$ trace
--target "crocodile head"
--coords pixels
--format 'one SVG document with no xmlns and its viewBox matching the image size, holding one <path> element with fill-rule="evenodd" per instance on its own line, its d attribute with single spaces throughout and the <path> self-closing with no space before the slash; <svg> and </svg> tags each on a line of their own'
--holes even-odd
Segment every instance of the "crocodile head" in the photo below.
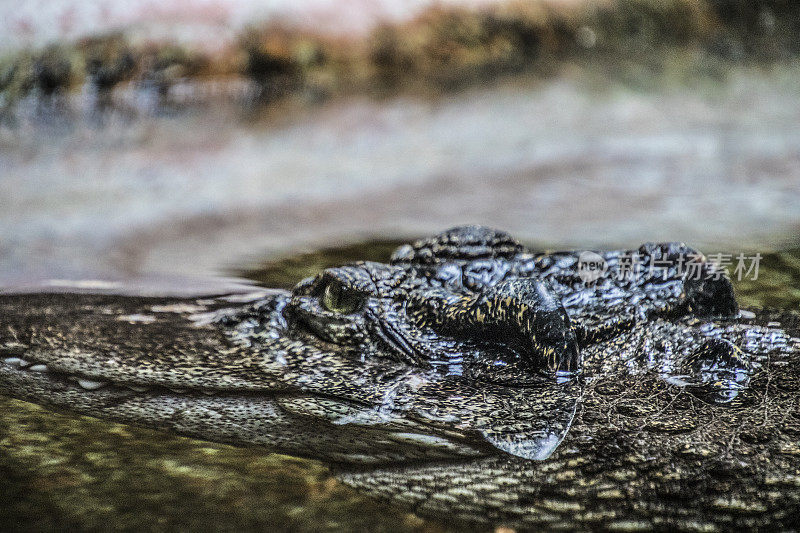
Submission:
<svg viewBox="0 0 800 533">
<path fill-rule="evenodd" d="M 800 374 L 800 323 L 793 313 L 739 312 L 730 283 L 701 254 L 679 243 L 645 244 L 637 249 L 602 252 L 533 253 L 502 232 L 466 226 L 397 249 L 389 264 L 359 263 L 329 269 L 289 290 L 195 298 L 155 298 L 102 294 L 0 294 L 0 392 L 55 407 L 237 445 L 251 445 L 328 461 L 342 481 L 378 496 L 409 505 L 419 514 L 534 530 L 673 529 L 677 530 L 792 529 L 800 519 L 797 469 Z"/>
<path fill-rule="evenodd" d="M 283 452 L 341 463 L 388 463 L 413 460 L 471 458 L 503 453 L 529 459 L 546 459 L 568 432 L 586 381 L 603 372 L 657 372 L 673 385 L 704 392 L 711 401 L 732 401 L 747 382 L 751 362 L 738 346 L 743 340 L 735 328 L 700 331 L 698 317 L 723 323 L 738 313 L 730 284 L 699 254 L 683 245 L 666 244 L 595 254 L 603 263 L 603 277 L 587 276 L 580 253 L 534 254 L 502 232 L 472 226 L 460 228 L 397 249 L 390 264 L 357 263 L 327 270 L 298 284 L 293 291 L 264 291 L 249 298 L 230 296 L 178 300 L 89 294 L 42 294 L 8 295 L 0 298 L 0 390 L 13 396 L 89 414 L 240 445 L 262 445 Z M 697 278 L 689 277 L 678 262 L 693 256 Z"/>
</svg>

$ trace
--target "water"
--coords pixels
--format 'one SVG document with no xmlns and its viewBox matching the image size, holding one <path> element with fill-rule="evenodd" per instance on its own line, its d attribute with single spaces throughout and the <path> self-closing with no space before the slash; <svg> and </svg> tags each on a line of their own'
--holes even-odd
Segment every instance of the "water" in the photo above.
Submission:
<svg viewBox="0 0 800 533">
<path fill-rule="evenodd" d="M 758 279 L 754 280 L 750 279 L 733 280 L 737 295 L 742 306 L 749 307 L 773 307 L 791 310 L 800 311 L 800 249 L 790 249 L 780 253 L 765 254 L 760 262 L 760 269 Z"/>
<path fill-rule="evenodd" d="M 540 247 L 635 247 L 647 240 L 681 240 L 708 251 L 776 250 L 796 243 L 800 219 L 800 107 L 796 82 L 798 66 L 782 65 L 766 72 L 741 67 L 731 71 L 727 83 L 708 87 L 664 86 L 647 93 L 584 74 L 547 81 L 514 80 L 433 99 L 405 96 L 380 101 L 363 97 L 339 98 L 312 107 L 278 106 L 263 113 L 217 101 L 179 111 L 129 116 L 114 112 L 99 123 L 82 114 L 23 120 L 15 127 L 0 126 L 0 283 L 9 284 L 32 278 L 122 278 L 159 273 L 212 275 L 269 256 L 374 238 L 402 239 L 470 222 L 498 227 Z"/>
</svg>

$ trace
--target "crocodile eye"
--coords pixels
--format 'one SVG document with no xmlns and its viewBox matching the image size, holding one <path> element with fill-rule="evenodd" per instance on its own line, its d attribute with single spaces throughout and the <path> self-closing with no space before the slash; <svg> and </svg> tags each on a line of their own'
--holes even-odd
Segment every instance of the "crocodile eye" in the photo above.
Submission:
<svg viewBox="0 0 800 533">
<path fill-rule="evenodd" d="M 362 295 L 354 291 L 345 289 L 338 282 L 332 281 L 327 284 L 321 297 L 321 305 L 328 311 L 340 314 L 351 314 L 360 309 L 364 303 L 364 299 Z"/>
</svg>

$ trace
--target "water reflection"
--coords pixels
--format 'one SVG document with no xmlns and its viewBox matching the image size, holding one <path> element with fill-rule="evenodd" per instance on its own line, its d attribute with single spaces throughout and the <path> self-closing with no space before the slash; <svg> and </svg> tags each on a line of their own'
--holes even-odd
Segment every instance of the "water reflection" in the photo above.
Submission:
<svg viewBox="0 0 800 533">
<path fill-rule="evenodd" d="M 312 107 L 289 101 L 264 109 L 251 107 L 252 88 L 244 84 L 206 81 L 198 85 L 177 83 L 162 102 L 157 85 L 115 88 L 110 110 L 96 91 L 64 95 L 70 109 L 56 116 L 54 101 L 37 115 L 35 98 L 20 103 L 0 127 L 1 159 L 7 192 L 0 191 L 0 226 L 6 227 L 0 278 L 89 276 L 167 272 L 191 275 L 214 273 L 263 253 L 272 254 L 303 246 L 317 247 L 371 235 L 392 238 L 432 232 L 457 222 L 477 221 L 501 227 L 546 246 L 633 245 L 648 239 L 676 238 L 710 249 L 770 249 L 796 234 L 798 193 L 794 172 L 798 141 L 798 102 L 794 68 L 768 76 L 741 71 L 738 85 L 717 87 L 708 95 L 685 89 L 639 94 L 620 87 L 598 98 L 597 89 L 578 80 L 538 84 L 503 84 L 431 100 L 406 96 L 378 101 L 363 97 L 336 98 Z M 698 214 L 714 212 L 713 225 Z M 65 122 L 55 129 L 42 123 Z"/>
</svg>

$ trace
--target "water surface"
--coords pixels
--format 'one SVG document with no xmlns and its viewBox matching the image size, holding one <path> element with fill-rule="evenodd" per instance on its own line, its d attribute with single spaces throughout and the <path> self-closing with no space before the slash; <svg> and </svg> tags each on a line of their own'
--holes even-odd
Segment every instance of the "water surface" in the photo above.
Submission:
<svg viewBox="0 0 800 533">
<path fill-rule="evenodd" d="M 119 111 L 94 121 L 88 109 L 44 119 L 36 114 L 14 126 L 0 126 L 0 284 L 15 283 L 26 278 L 127 277 L 159 273 L 212 275 L 269 256 L 376 238 L 400 239 L 437 232 L 457 224 L 477 223 L 498 227 L 540 247 L 634 247 L 647 240 L 680 240 L 709 251 L 773 251 L 796 243 L 800 214 L 800 108 L 796 65 L 780 65 L 768 70 L 737 66 L 723 83 L 691 85 L 672 82 L 647 91 L 601 79 L 598 73 L 568 74 L 549 81 L 517 79 L 431 99 L 406 95 L 380 100 L 360 96 L 335 99 L 309 107 L 280 105 L 263 112 L 244 106 L 215 104 L 127 116 Z"/>
</svg>

